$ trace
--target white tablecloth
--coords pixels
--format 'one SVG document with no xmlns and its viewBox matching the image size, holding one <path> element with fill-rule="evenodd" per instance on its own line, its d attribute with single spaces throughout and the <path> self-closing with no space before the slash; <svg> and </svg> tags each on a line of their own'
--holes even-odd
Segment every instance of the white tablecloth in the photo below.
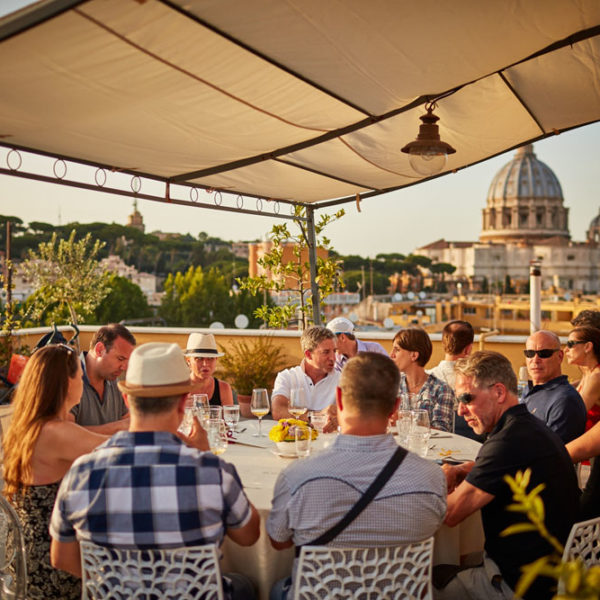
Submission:
<svg viewBox="0 0 600 600">
<path fill-rule="evenodd" d="M 278 552 L 271 547 L 265 528 L 265 521 L 270 511 L 273 488 L 279 472 L 295 459 L 281 458 L 275 454 L 276 448 L 267 438 L 260 438 L 263 447 L 253 447 L 240 444 L 230 444 L 223 458 L 236 466 L 250 500 L 261 514 L 261 533 L 257 544 L 248 548 L 242 548 L 226 538 L 223 548 L 222 570 L 246 574 L 257 584 L 261 599 L 266 600 L 271 586 L 276 580 L 290 575 L 294 554 L 293 548 Z M 483 549 L 483 534 L 479 511 L 454 528 L 443 526 L 435 536 L 434 564 L 446 563 L 459 564 L 461 557 Z M 477 442 L 455 435 L 436 431 L 430 441 L 428 457 L 433 460 L 443 457 L 450 457 L 463 460 L 474 459 L 480 446 Z M 251 443 L 256 443 L 258 439 L 251 436 L 258 424 L 253 421 L 240 422 L 240 429 L 247 428 L 239 439 Z M 315 441 L 313 450 L 317 452 L 331 443 L 337 434 L 322 435 Z M 273 421 L 263 421 L 263 431 L 268 433 Z"/>
</svg>

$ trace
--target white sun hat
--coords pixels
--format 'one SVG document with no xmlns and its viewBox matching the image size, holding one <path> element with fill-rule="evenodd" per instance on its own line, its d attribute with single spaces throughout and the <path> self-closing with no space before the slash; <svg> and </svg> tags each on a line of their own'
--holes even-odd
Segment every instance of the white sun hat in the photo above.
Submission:
<svg viewBox="0 0 600 600">
<path fill-rule="evenodd" d="M 188 338 L 187 346 L 185 352 L 187 356 L 205 357 L 209 358 L 214 357 L 219 357 L 225 355 L 218 351 L 214 336 L 211 334 L 195 333 L 191 333 Z"/>
<path fill-rule="evenodd" d="M 118 382 L 118 387 L 122 392 L 135 397 L 162 397 L 188 393 L 200 388 L 199 384 L 193 383 L 190 378 L 190 372 L 181 348 L 176 343 L 150 342 L 135 348 L 130 355 L 125 381 Z"/>
</svg>

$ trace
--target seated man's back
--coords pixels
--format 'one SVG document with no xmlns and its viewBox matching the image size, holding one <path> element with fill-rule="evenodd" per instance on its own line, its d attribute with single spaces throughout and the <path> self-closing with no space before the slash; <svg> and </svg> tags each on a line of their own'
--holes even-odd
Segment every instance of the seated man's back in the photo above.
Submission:
<svg viewBox="0 0 600 600">
<path fill-rule="evenodd" d="M 372 436 L 340 435 L 331 447 L 313 458 L 290 465 L 280 476 L 275 487 L 272 510 L 267 525 L 269 534 L 273 539 L 281 541 L 292 538 L 295 546 L 308 544 L 338 522 L 352 508 L 386 464 L 398 447 L 392 436 L 384 434 Z M 434 534 L 441 524 L 445 514 L 446 483 L 442 470 L 436 465 L 410 452 L 376 497 L 358 517 L 331 544 L 335 546 L 359 546 L 398 545 L 424 539 Z"/>
<path fill-rule="evenodd" d="M 234 467 L 214 455 L 187 447 L 170 432 L 119 432 L 92 453 L 77 460 L 65 477 L 57 503 L 53 523 L 54 538 L 65 540 L 79 538 L 101 545 L 135 548 L 173 547 L 211 543 L 220 544 L 228 527 L 240 528 L 250 520 L 251 510 Z"/>
<path fill-rule="evenodd" d="M 267 529 L 273 545 L 277 549 L 312 544 L 344 518 L 363 496 L 399 448 L 392 435 L 386 433 L 389 417 L 397 410 L 399 373 L 392 360 L 381 354 L 366 352 L 357 355 L 346 363 L 335 395 L 341 432 L 331 447 L 312 458 L 296 462 L 281 472 L 275 486 L 272 509 L 267 522 Z M 436 465 L 409 452 L 360 514 L 335 536 L 318 542 L 334 546 L 372 546 L 401 545 L 426 539 L 435 533 L 442 523 L 446 510 L 446 483 L 442 470 Z M 288 579 L 275 585 L 272 597 L 285 598 L 292 582 Z"/>
</svg>

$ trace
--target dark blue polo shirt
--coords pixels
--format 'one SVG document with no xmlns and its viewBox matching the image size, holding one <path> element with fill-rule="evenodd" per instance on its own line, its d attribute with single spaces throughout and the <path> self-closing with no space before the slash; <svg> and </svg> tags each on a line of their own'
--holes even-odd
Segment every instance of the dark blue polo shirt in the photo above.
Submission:
<svg viewBox="0 0 600 600">
<path fill-rule="evenodd" d="M 540 419 L 561 438 L 565 444 L 585 433 L 586 416 L 587 412 L 584 402 L 575 388 L 569 384 L 567 375 L 562 375 L 543 384 L 534 386 L 524 394 L 524 402 L 530 412 Z"/>
<path fill-rule="evenodd" d="M 553 552 L 553 548 L 536 532 L 526 532 L 503 537 L 500 533 L 508 527 L 517 523 L 529 522 L 524 514 L 507 510 L 508 506 L 514 502 L 510 487 L 504 480 L 505 475 L 514 476 L 519 471 L 531 470 L 530 490 L 543 483 L 545 488 L 540 494 L 545 506 L 545 524 L 551 534 L 564 544 L 574 522 L 578 520 L 579 506 L 579 490 L 574 468 L 564 445 L 556 434 L 529 413 L 524 405 L 519 404 L 505 411 L 479 452 L 473 468 L 465 480 L 495 497 L 481 511 L 485 537 L 485 548 L 490 557 L 495 561 L 509 586 L 514 589 L 521 574 L 519 568 Z M 539 577 L 525 595 L 526 600 L 550 600 L 556 582 L 548 578 Z"/>
</svg>

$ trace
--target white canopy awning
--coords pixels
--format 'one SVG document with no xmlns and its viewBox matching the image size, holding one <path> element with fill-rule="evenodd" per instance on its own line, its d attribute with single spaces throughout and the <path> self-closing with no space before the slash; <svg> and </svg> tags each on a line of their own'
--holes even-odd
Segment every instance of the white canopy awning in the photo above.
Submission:
<svg viewBox="0 0 600 600">
<path fill-rule="evenodd" d="M 441 138 L 456 148 L 444 172 L 459 169 L 521 145 L 600 119 L 600 2 L 596 0 L 458 0 L 423 3 L 392 0 L 47 0 L 0 20 L 0 135 L 3 145 L 91 163 L 175 183 L 183 183 L 245 195 L 307 203 L 320 207 L 401 188 L 421 181 L 399 148 L 416 137 L 425 102 L 436 99 Z"/>
</svg>

